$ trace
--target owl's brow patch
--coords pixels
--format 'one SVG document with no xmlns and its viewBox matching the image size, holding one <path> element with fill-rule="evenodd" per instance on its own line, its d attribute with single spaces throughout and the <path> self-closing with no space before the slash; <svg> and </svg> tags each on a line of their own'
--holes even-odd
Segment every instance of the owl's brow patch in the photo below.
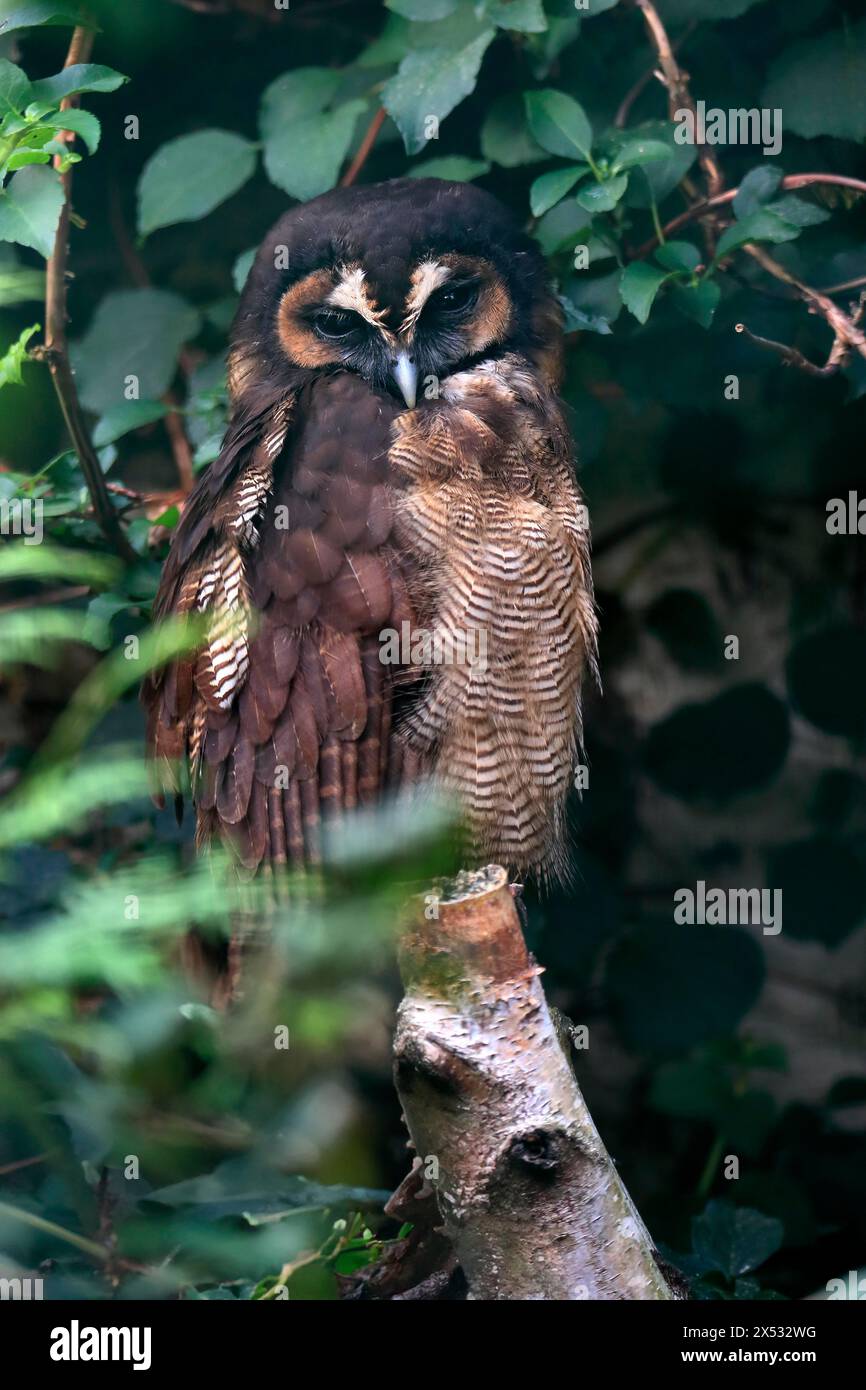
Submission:
<svg viewBox="0 0 866 1390">
<path fill-rule="evenodd" d="M 417 322 L 419 316 L 431 295 L 452 277 L 452 269 L 440 261 L 429 259 L 420 263 L 413 271 L 411 277 L 411 289 L 405 304 L 405 316 L 399 330 L 401 334 L 407 333 Z"/>
<path fill-rule="evenodd" d="M 382 319 L 387 311 L 378 309 L 375 300 L 368 295 L 365 283 L 365 271 L 359 266 L 340 266 L 336 270 L 337 281 L 325 301 L 330 307 L 341 308 L 356 313 L 370 325 L 382 331 Z"/>
<path fill-rule="evenodd" d="M 429 259 L 417 266 L 411 277 L 413 289 L 407 301 L 407 317 L 401 327 L 400 333 L 411 332 L 417 324 L 418 318 L 430 296 L 447 281 L 460 275 L 472 276 L 480 280 L 479 297 L 472 317 L 467 327 L 468 334 L 467 345 L 471 353 L 483 351 L 492 344 L 503 340 L 507 335 L 512 318 L 513 308 L 508 290 L 500 274 L 492 263 L 482 258 L 449 253 L 436 261 Z M 416 297 L 419 305 L 411 318 L 408 311 Z M 421 292 L 425 285 L 427 289 L 422 301 Z"/>
</svg>

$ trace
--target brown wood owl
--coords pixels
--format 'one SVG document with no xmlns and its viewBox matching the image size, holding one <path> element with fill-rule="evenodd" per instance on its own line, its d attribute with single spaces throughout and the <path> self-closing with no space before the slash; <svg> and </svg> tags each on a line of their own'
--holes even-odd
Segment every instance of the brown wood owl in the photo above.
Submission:
<svg viewBox="0 0 866 1390">
<path fill-rule="evenodd" d="M 594 668 L 596 631 L 585 513 L 572 471 L 572 448 L 557 395 L 562 341 L 559 311 L 540 251 L 495 199 L 469 184 L 402 178 L 379 186 L 339 189 L 293 209 L 278 222 L 259 249 L 235 322 L 228 371 L 233 414 L 221 454 L 196 486 L 176 530 L 159 591 L 156 614 L 200 613 L 208 631 L 203 649 L 160 672 L 144 689 L 150 745 L 165 786 L 177 791 L 177 763 L 188 759 L 200 842 L 217 834 L 232 843 L 245 867 L 317 862 L 323 821 L 425 776 L 458 798 L 473 857 L 550 878 L 566 867 L 564 809 L 581 734 L 580 695 L 584 670 Z"/>
</svg>

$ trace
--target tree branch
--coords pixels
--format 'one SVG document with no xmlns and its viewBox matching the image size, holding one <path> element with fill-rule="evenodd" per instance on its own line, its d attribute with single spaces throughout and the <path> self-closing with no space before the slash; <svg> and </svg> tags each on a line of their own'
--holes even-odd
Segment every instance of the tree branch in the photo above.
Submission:
<svg viewBox="0 0 866 1390">
<path fill-rule="evenodd" d="M 820 172 L 784 176 L 779 186 L 782 191 L 791 191 L 813 185 L 822 185 L 846 187 L 866 195 L 866 182 L 849 176 Z M 662 227 L 663 234 L 666 239 L 690 223 L 721 207 L 733 202 L 739 192 L 739 187 L 694 204 Z M 633 253 L 632 259 L 642 259 L 659 244 L 659 235 L 653 235 Z"/>
<path fill-rule="evenodd" d="M 347 187 L 354 183 L 365 164 L 372 150 L 379 132 L 387 116 L 385 109 L 380 107 L 374 115 L 360 145 L 355 157 L 346 173 L 340 181 L 340 186 Z"/>
<path fill-rule="evenodd" d="M 92 501 L 95 517 L 105 537 L 121 557 L 133 563 L 137 558 L 126 537 L 107 488 L 100 462 L 93 445 L 85 422 L 69 357 L 66 332 L 67 318 L 67 278 L 69 245 L 71 170 L 61 176 L 65 196 L 52 254 L 46 265 L 45 341 L 43 346 L 34 350 L 32 357 L 47 362 L 67 429 L 80 462 Z M 82 25 L 74 30 L 64 66 L 88 62 L 94 39 L 93 31 Z M 76 104 L 76 98 L 65 98 L 60 109 L 67 109 Z M 74 139 L 72 132 L 62 132 L 61 138 L 71 143 Z M 59 167 L 61 157 L 55 156 L 55 167 Z"/>
<path fill-rule="evenodd" d="M 641 11 L 651 39 L 657 53 L 661 70 L 661 79 L 668 91 L 669 113 L 672 120 L 678 110 L 688 109 L 696 119 L 697 111 L 688 84 L 688 76 L 678 65 L 674 50 L 657 10 L 651 0 L 633 0 Z M 698 157 L 705 176 L 710 197 L 716 196 L 724 187 L 724 179 L 718 162 L 706 144 L 698 143 Z"/>
<path fill-rule="evenodd" d="M 416 1153 L 433 1184 L 441 1220 L 475 1300 L 669 1300 L 676 1296 L 658 1265 L 649 1236 L 599 1136 L 579 1089 L 570 1059 L 571 1039 L 551 1014 L 539 982 L 540 970 L 527 952 L 504 869 L 492 866 L 475 874 L 460 874 L 438 899 L 434 921 L 422 909 L 401 942 L 400 965 L 406 991 L 399 1013 L 394 1047 L 396 1083 Z"/>
<path fill-rule="evenodd" d="M 753 333 L 744 323 L 737 323 L 734 331 L 745 335 L 749 341 L 780 356 L 785 365 L 793 366 L 815 377 L 824 378 L 834 375 L 847 361 L 851 350 L 844 348 L 839 339 L 835 339 L 826 363 L 822 365 L 814 363 L 793 346 L 762 337 Z"/>
<path fill-rule="evenodd" d="M 803 283 L 776 261 L 760 246 L 748 243 L 743 249 L 769 274 L 791 287 L 807 305 L 810 311 L 823 317 L 834 333 L 834 351 L 838 342 L 846 360 L 852 348 L 866 359 L 866 335 L 859 326 L 864 314 L 864 295 L 850 316 L 837 306 L 829 296 Z M 831 349 L 831 359 L 835 355 Z"/>
</svg>

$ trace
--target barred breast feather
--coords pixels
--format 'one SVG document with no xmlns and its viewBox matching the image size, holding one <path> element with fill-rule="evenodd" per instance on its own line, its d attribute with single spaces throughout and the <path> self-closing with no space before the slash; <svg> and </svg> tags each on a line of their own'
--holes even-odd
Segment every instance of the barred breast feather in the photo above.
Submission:
<svg viewBox="0 0 866 1390">
<path fill-rule="evenodd" d="M 402 734 L 432 765 L 434 775 L 465 807 L 473 854 L 545 877 L 561 877 L 567 870 L 564 817 L 566 798 L 581 737 L 580 698 L 584 670 L 595 670 L 596 628 L 585 514 L 571 469 L 569 440 L 556 400 L 514 357 L 450 377 L 439 401 L 397 418 L 390 455 L 398 546 L 415 562 L 417 605 L 434 627 L 427 683 L 402 724 Z"/>
</svg>

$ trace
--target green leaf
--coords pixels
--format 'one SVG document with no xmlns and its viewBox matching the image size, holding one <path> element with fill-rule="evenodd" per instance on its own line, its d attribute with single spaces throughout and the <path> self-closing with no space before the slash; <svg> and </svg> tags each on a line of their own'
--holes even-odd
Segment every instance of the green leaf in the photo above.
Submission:
<svg viewBox="0 0 866 1390">
<path fill-rule="evenodd" d="M 208 1174 L 180 1181 L 150 1193 L 148 1200 L 172 1207 L 191 1206 L 198 1220 L 217 1221 L 229 1216 L 270 1217 L 274 1220 L 284 1213 L 322 1209 L 338 1211 L 349 1209 L 380 1210 L 389 1194 L 380 1190 L 340 1185 L 326 1186 L 298 1176 L 275 1173 L 272 1169 L 254 1170 L 247 1160 L 228 1159 Z"/>
<path fill-rule="evenodd" d="M 565 198 L 543 215 L 535 229 L 535 236 L 547 256 L 551 256 L 560 251 L 572 248 L 580 242 L 588 244 L 591 237 L 589 226 L 589 216 L 579 205 L 576 198 Z M 592 252 L 590 252 L 590 263 L 592 263 Z"/>
<path fill-rule="evenodd" d="M 79 5 L 71 0 L 29 0 L 29 3 L 23 3 L 4 19 L 0 19 L 0 39 L 14 30 L 45 25 L 62 25 L 71 27 L 85 22 L 87 17 L 82 15 Z M 88 27 L 95 27 L 91 22 Z"/>
<path fill-rule="evenodd" d="M 70 130 L 82 138 L 90 154 L 94 154 L 99 146 L 101 131 L 100 123 L 96 116 L 86 110 L 70 109 L 43 118 L 42 124 L 52 129 L 63 130 Z"/>
<path fill-rule="evenodd" d="M 625 199 L 630 207 L 649 208 L 654 200 L 659 205 L 681 181 L 697 157 L 696 146 L 677 144 L 674 138 L 674 127 L 671 123 L 662 121 L 645 122 L 631 137 L 656 142 L 666 144 L 668 152 L 666 160 L 660 158 L 636 167 Z"/>
<path fill-rule="evenodd" d="M 711 326 L 721 293 L 718 283 L 714 280 L 706 279 L 695 285 L 673 285 L 671 293 L 671 301 L 679 312 L 693 319 L 706 329 Z"/>
<path fill-rule="evenodd" d="M 409 20 L 423 22 L 431 22 L 446 18 L 453 14 L 458 6 L 458 0 L 385 0 L 386 8 Z"/>
<path fill-rule="evenodd" d="M 11 269 L 0 267 L 0 308 L 20 303 L 43 300 L 45 291 L 45 277 L 44 272 L 27 268 Z"/>
<path fill-rule="evenodd" d="M 178 296 L 165 290 L 144 288 L 111 292 L 100 303 L 84 338 L 72 347 L 72 360 L 78 376 L 79 393 L 85 407 L 101 415 L 115 410 L 126 403 L 127 377 L 136 377 L 140 399 L 150 400 L 160 397 L 168 388 L 175 373 L 179 351 L 183 343 L 195 337 L 200 329 L 199 313 Z"/>
<path fill-rule="evenodd" d="M 681 241 L 669 241 L 657 247 L 653 254 L 655 259 L 663 266 L 670 271 L 683 271 L 691 274 L 702 261 L 702 254 L 693 244 Z"/>
<path fill-rule="evenodd" d="M 0 388 L 10 384 L 24 384 L 21 372 L 28 355 L 27 349 L 29 341 L 40 329 L 41 325 L 37 324 L 23 331 L 16 342 L 11 345 L 4 355 L 0 359 Z"/>
<path fill-rule="evenodd" d="M 599 15 L 609 10 L 618 4 L 620 0 L 588 0 L 586 7 L 581 9 L 580 13 L 582 18 L 591 18 Z"/>
<path fill-rule="evenodd" d="M 614 208 L 626 192 L 629 180 L 629 174 L 622 174 L 601 182 L 589 184 L 580 190 L 577 195 L 577 203 L 591 214 L 609 212 Z"/>
<path fill-rule="evenodd" d="M 232 278 L 234 286 L 239 294 L 243 291 L 256 256 L 258 248 L 254 247 L 240 254 L 234 264 L 232 271 Z"/>
<path fill-rule="evenodd" d="M 527 43 L 527 48 L 530 55 L 533 75 L 539 80 L 546 78 L 559 57 L 564 51 L 578 36 L 580 32 L 581 20 L 575 13 L 562 17 L 551 14 L 548 18 L 548 28 L 543 34 L 531 36 Z"/>
<path fill-rule="evenodd" d="M 8 168 L 10 172 L 33 165 L 44 165 L 50 163 L 52 158 L 51 152 L 44 150 L 29 149 L 25 147 L 19 147 L 9 159 Z"/>
<path fill-rule="evenodd" d="M 767 785 L 779 772 L 787 755 L 790 739 L 789 717 L 786 705 L 762 685 L 749 683 L 737 686 L 704 703 L 684 705 L 652 728 L 646 743 L 645 763 L 650 775 L 663 789 L 690 802 L 721 802 Z"/>
<path fill-rule="evenodd" d="M 761 106 L 783 110 L 786 129 L 804 137 L 829 136 L 861 141 L 866 137 L 866 20 L 855 24 L 848 24 L 818 38 L 811 37 L 787 50 L 774 65 L 761 97 Z"/>
<path fill-rule="evenodd" d="M 46 102 L 53 106 L 69 96 L 86 93 L 111 93 L 131 79 L 111 68 L 96 64 L 73 64 L 51 77 L 35 81 L 32 85 L 31 100 Z"/>
<path fill-rule="evenodd" d="M 0 579 L 7 581 L 22 579 L 47 581 L 56 579 L 98 586 L 119 580 L 119 563 L 105 556 L 61 547 L 44 542 L 40 547 L 10 544 L 0 548 Z"/>
<path fill-rule="evenodd" d="M 62 830 L 66 834 L 72 825 L 79 823 L 93 807 L 122 803 L 136 796 L 147 796 L 147 777 L 142 758 L 115 759 L 111 766 L 111 777 L 106 779 L 105 766 L 102 762 L 73 768 L 60 765 L 34 782 L 21 784 L 0 812 L 0 847 L 7 849 L 24 841 L 47 839 Z M 16 949 L 9 934 L 4 933 L 5 940 L 0 945 L 0 954 L 7 948 L 2 967 L 7 984 L 11 979 L 10 959 Z M 34 966 L 32 960 L 24 960 L 19 950 L 19 962 L 14 972 L 19 978 Z M 38 979 L 38 965 L 34 971 Z"/>
<path fill-rule="evenodd" d="M 611 165 L 611 171 L 615 173 L 638 166 L 654 163 L 668 159 L 670 152 L 669 146 L 664 141 L 647 139 L 645 140 L 630 140 L 625 142 L 616 153 Z"/>
<path fill-rule="evenodd" d="M 26 663 L 47 670 L 57 667 L 62 657 L 63 646 L 68 643 L 84 641 L 96 646 L 108 644 L 94 641 L 82 626 L 81 613 L 67 608 L 44 608 L 39 611 L 37 622 L 27 611 L 13 611 L 0 614 L 0 642 L 2 646 L 4 665 Z"/>
<path fill-rule="evenodd" d="M 539 176 L 533 183 L 530 190 L 530 205 L 533 216 L 539 217 L 562 200 L 581 178 L 589 172 L 589 166 L 585 164 L 567 166 Z"/>
<path fill-rule="evenodd" d="M 317 115 L 329 105 L 341 85 L 342 75 L 338 70 L 317 67 L 293 69 L 281 75 L 268 86 L 262 95 L 259 112 L 259 128 L 263 142 L 287 137 L 293 125 L 307 117 Z"/>
<path fill-rule="evenodd" d="M 485 18 L 499 27 L 525 33 L 534 34 L 546 32 L 548 26 L 541 0 L 486 0 L 484 11 Z"/>
<path fill-rule="evenodd" d="M 733 203 L 733 208 L 736 218 L 742 219 L 768 202 L 774 196 L 783 177 L 783 172 L 778 166 L 768 163 L 763 163 L 750 171 L 742 180 Z"/>
<path fill-rule="evenodd" d="M 138 228 L 143 237 L 159 228 L 202 218 L 239 190 L 254 173 L 256 161 L 256 150 L 252 144 L 235 133 L 219 130 L 206 130 L 177 138 L 162 146 L 146 164 L 138 184 Z"/>
<path fill-rule="evenodd" d="M 734 250 L 750 241 L 768 241 L 772 243 L 781 243 L 795 239 L 800 233 L 801 228 L 784 219 L 772 211 L 770 207 L 764 207 L 749 214 L 743 219 L 735 223 L 724 232 L 718 242 L 715 259 L 717 261 Z"/>
<path fill-rule="evenodd" d="M 585 273 L 573 276 L 567 283 L 562 301 L 566 316 L 566 332 L 580 329 L 605 335 L 612 332 L 611 325 L 617 318 L 623 306 L 620 291 L 620 272 L 616 270 L 608 275 L 589 278 Z"/>
<path fill-rule="evenodd" d="M 471 181 L 489 173 L 491 167 L 488 162 L 458 155 L 453 155 L 431 159 L 412 166 L 408 171 L 408 177 L 421 178 L 432 177 L 456 181 Z"/>
<path fill-rule="evenodd" d="M 120 612 L 128 612 L 130 605 L 129 597 L 109 592 L 95 596 L 88 604 L 83 628 L 77 633 L 77 640 L 82 640 L 99 649 L 107 650 L 111 642 L 110 624 L 112 619 Z"/>
<path fill-rule="evenodd" d="M 30 82 L 24 72 L 5 58 L 0 58 L 0 119 L 23 112 L 28 102 L 32 99 Z"/>
<path fill-rule="evenodd" d="M 11 241 L 34 249 L 47 259 L 51 256 L 64 198 L 61 180 L 53 169 L 33 167 L 15 173 L 7 186 L 0 191 L 0 241 Z"/>
<path fill-rule="evenodd" d="M 124 402 L 101 417 L 93 432 L 93 443 L 98 449 L 114 442 L 128 433 L 162 418 L 167 414 L 167 408 L 162 402 L 153 400 L 134 400 Z"/>
<path fill-rule="evenodd" d="M 524 102 L 517 93 L 509 93 L 500 98 L 493 104 L 482 126 L 480 138 L 481 150 L 485 158 L 505 168 L 512 168 L 546 159 L 546 152 L 533 138 L 528 129 Z"/>
<path fill-rule="evenodd" d="M 333 110 L 297 119 L 266 139 L 263 160 L 268 177 L 273 184 L 299 200 L 306 201 L 334 187 L 339 176 L 340 169 L 350 147 L 359 116 L 367 107 L 362 100 L 351 100 Z"/>
<path fill-rule="evenodd" d="M 712 1201 L 701 1215 L 692 1219 L 692 1238 L 695 1254 L 701 1260 L 705 1272 L 716 1270 L 732 1279 L 761 1265 L 782 1246 L 784 1227 L 780 1221 L 749 1208 L 737 1207 L 726 1201 Z"/>
<path fill-rule="evenodd" d="M 491 28 L 484 31 L 464 48 L 456 51 L 443 47 L 410 52 L 402 61 L 396 75 L 387 82 L 381 94 L 382 103 L 400 129 L 408 154 L 417 154 L 428 143 L 429 133 L 426 122 L 432 117 L 441 122 L 466 97 L 474 90 L 483 57 L 496 32 Z"/>
<path fill-rule="evenodd" d="M 413 25 L 402 17 L 392 13 L 386 16 L 385 24 L 379 35 L 356 59 L 356 65 L 360 71 L 376 68 L 382 68 L 395 65 L 403 59 L 413 44 L 412 37 Z M 429 26 L 434 32 L 438 32 L 438 25 L 434 23 Z"/>
<path fill-rule="evenodd" d="M 645 262 L 636 261 L 629 265 L 622 273 L 620 281 L 620 292 L 624 305 L 640 323 L 646 323 L 656 296 L 664 283 L 670 278 L 671 273 L 657 268 Z"/>
<path fill-rule="evenodd" d="M 767 205 L 766 211 L 773 213 L 795 226 L 802 227 L 818 225 L 828 220 L 831 216 L 830 212 L 814 203 L 808 201 L 793 194 L 787 194 L 780 199 Z"/>
<path fill-rule="evenodd" d="M 590 155 L 592 147 L 592 129 L 583 108 L 571 97 L 561 92 L 550 89 L 527 92 L 524 97 L 529 125 L 532 135 L 548 153 L 573 159 L 577 155 L 584 159 Z"/>
</svg>

